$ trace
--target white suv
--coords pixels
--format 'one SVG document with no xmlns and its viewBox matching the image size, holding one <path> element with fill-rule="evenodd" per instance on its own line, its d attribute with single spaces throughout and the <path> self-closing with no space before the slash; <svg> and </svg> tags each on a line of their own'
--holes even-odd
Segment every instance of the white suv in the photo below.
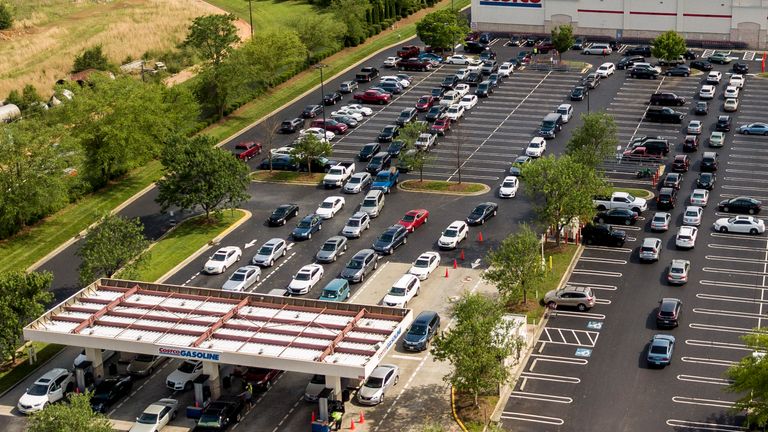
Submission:
<svg viewBox="0 0 768 432">
<path fill-rule="evenodd" d="M 203 371 L 203 365 L 202 361 L 185 360 L 179 367 L 170 374 L 168 376 L 166 380 L 167 387 L 173 390 L 188 390 L 192 388 L 193 381 L 201 375 Z"/>
<path fill-rule="evenodd" d="M 28 414 L 42 410 L 47 404 L 56 402 L 64 398 L 67 392 L 71 392 L 75 385 L 73 374 L 67 370 L 62 368 L 54 368 L 36 380 L 32 386 L 28 388 L 18 401 L 17 407 L 20 412 L 24 414 Z"/>
</svg>

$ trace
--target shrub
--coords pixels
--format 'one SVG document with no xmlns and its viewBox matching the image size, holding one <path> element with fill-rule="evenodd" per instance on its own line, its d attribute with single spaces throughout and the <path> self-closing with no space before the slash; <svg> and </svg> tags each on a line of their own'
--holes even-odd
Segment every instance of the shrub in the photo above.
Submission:
<svg viewBox="0 0 768 432">
<path fill-rule="evenodd" d="M 4 3 L 0 3 L 0 30 L 3 30 L 11 28 L 13 24 L 13 17 L 12 12 L 9 5 Z"/>
<path fill-rule="evenodd" d="M 73 67 L 73 72 L 78 72 L 89 69 L 94 69 L 104 71 L 110 69 L 110 65 L 108 60 L 104 54 L 101 45 L 97 45 L 86 50 L 80 55 L 76 56 Z"/>
</svg>

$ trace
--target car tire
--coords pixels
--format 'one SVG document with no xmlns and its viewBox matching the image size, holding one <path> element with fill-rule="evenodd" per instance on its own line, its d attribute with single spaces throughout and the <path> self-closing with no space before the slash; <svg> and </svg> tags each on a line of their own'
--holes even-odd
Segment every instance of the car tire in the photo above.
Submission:
<svg viewBox="0 0 768 432">
<path fill-rule="evenodd" d="M 319 224 L 318 227 L 318 231 L 321 231 L 322 229 L 322 224 Z"/>
<path fill-rule="evenodd" d="M 308 233 L 307 235 L 307 239 L 310 240 L 312 237 L 312 233 Z"/>
<path fill-rule="evenodd" d="M 757 229 L 753 228 L 751 230 L 750 228 L 749 234 L 753 235 L 757 235 L 758 233 Z"/>
<path fill-rule="evenodd" d="M 630 220 L 626 220 L 625 219 L 624 224 L 627 226 L 631 225 L 631 221 Z"/>
<path fill-rule="evenodd" d="M 187 391 L 191 390 L 193 385 L 191 381 L 187 381 L 184 386 L 184 390 Z"/>
<path fill-rule="evenodd" d="M 360 278 L 360 283 L 363 283 L 365 280 L 365 273 L 363 273 Z"/>
<path fill-rule="evenodd" d="M 749 209 L 748 212 L 748 214 L 753 215 L 755 214 L 755 210 L 753 209 Z"/>
<path fill-rule="evenodd" d="M 551 301 L 547 303 L 547 307 L 550 309 L 556 309 L 557 305 L 558 304 L 554 301 Z"/>
<path fill-rule="evenodd" d="M 724 226 L 722 227 L 721 227 L 719 231 L 722 233 L 726 233 L 728 232 L 728 228 Z"/>
<path fill-rule="evenodd" d="M 585 312 L 587 309 L 586 305 L 582 303 L 581 303 L 577 305 L 577 307 L 578 311 L 583 312 Z"/>
</svg>

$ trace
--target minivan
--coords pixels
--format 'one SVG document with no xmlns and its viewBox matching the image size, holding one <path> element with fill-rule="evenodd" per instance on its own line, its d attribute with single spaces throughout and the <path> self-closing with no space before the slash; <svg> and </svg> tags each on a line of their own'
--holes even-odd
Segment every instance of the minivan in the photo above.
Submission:
<svg viewBox="0 0 768 432">
<path fill-rule="evenodd" d="M 366 213 L 373 218 L 377 217 L 380 213 L 383 207 L 385 199 L 385 193 L 381 190 L 371 190 L 365 197 L 362 202 L 359 210 Z"/>
<path fill-rule="evenodd" d="M 388 169 L 391 165 L 391 157 L 388 152 L 379 152 L 373 156 L 369 162 L 366 167 L 366 171 L 374 175 L 378 173 L 379 171 Z"/>
<path fill-rule="evenodd" d="M 359 88 L 358 83 L 355 81 L 345 81 L 340 84 L 340 89 L 339 91 L 344 94 L 348 94 L 353 92 Z"/>
<path fill-rule="evenodd" d="M 546 138 L 554 138 L 557 132 L 559 132 L 562 128 L 562 115 L 559 113 L 549 113 L 543 118 L 539 131 L 539 136 Z"/>
<path fill-rule="evenodd" d="M 665 187 L 660 190 L 657 199 L 657 209 L 662 210 L 666 210 L 674 208 L 676 204 L 677 192 L 674 188 L 669 187 Z"/>
<path fill-rule="evenodd" d="M 427 349 L 429 344 L 433 338 L 440 330 L 440 317 L 438 313 L 433 311 L 423 311 L 415 318 L 403 339 L 403 349 L 409 351 L 423 351 Z"/>
<path fill-rule="evenodd" d="M 493 91 L 492 85 L 490 81 L 486 80 L 479 83 L 475 92 L 475 94 L 479 97 L 488 97 Z"/>
</svg>

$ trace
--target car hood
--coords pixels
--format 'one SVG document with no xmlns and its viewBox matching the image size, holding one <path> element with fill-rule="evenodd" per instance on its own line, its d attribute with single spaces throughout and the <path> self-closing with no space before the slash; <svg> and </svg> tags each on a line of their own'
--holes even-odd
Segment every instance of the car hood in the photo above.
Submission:
<svg viewBox="0 0 768 432">
<path fill-rule="evenodd" d="M 228 281 L 222 286 L 222 290 L 229 291 L 241 291 L 244 287 L 244 282 L 240 281 Z"/>
<path fill-rule="evenodd" d="M 405 333 L 407 334 L 403 337 L 405 341 L 410 343 L 417 344 L 425 341 L 426 339 L 426 335 L 418 335 L 410 333 Z"/>
<path fill-rule="evenodd" d="M 341 277 L 344 278 L 351 278 L 356 276 L 362 273 L 363 269 L 352 269 L 344 268 L 341 272 Z"/>
<path fill-rule="evenodd" d="M 18 400 L 19 404 L 30 406 L 34 406 L 48 401 L 48 395 L 40 396 L 34 396 L 26 393 Z"/>
<path fill-rule="evenodd" d="M 622 230 L 615 230 L 610 232 L 610 236 L 614 238 L 623 239 L 627 238 L 626 237 L 626 232 Z"/>
<path fill-rule="evenodd" d="M 272 214 L 271 216 L 270 214 L 269 220 L 273 222 L 279 222 L 283 220 L 285 220 L 286 216 L 285 214 L 280 215 L 276 215 Z"/>
<path fill-rule="evenodd" d="M 439 243 L 446 244 L 456 244 L 458 241 L 458 237 L 451 237 L 441 236 L 439 239 Z"/>
<path fill-rule="evenodd" d="M 502 194 L 510 194 L 516 191 L 517 188 L 513 187 L 500 187 L 499 190 Z"/>
<path fill-rule="evenodd" d="M 402 307 L 405 302 L 408 298 L 405 296 L 394 296 L 388 295 L 384 297 L 383 302 L 386 305 L 395 305 L 398 307 Z"/>
<path fill-rule="evenodd" d="M 362 227 L 360 226 L 354 226 L 356 227 L 349 226 L 345 226 L 342 231 L 344 233 L 359 233 L 362 229 Z"/>
<path fill-rule="evenodd" d="M 318 208 L 315 213 L 318 215 L 322 216 L 326 216 L 331 214 L 332 213 L 332 209 L 328 208 Z"/>
<path fill-rule="evenodd" d="M 256 262 L 265 262 L 270 260 L 272 255 L 260 254 L 256 254 L 253 258 L 252 260 Z"/>
<path fill-rule="evenodd" d="M 424 267 L 417 267 L 413 266 L 409 269 L 408 273 L 418 276 L 423 275 L 427 275 L 429 271 L 429 269 Z"/>
<path fill-rule="evenodd" d="M 358 392 L 362 398 L 363 397 L 369 399 L 373 398 L 377 398 L 381 395 L 382 391 L 382 388 L 372 388 L 364 386 L 358 390 Z"/>
<path fill-rule="evenodd" d="M 353 183 L 348 183 L 344 186 L 344 190 L 347 191 L 356 191 L 360 190 L 361 186 L 361 183 L 357 183 L 351 184 Z"/>
<path fill-rule="evenodd" d="M 147 424 L 135 422 L 129 431 L 130 432 L 157 432 L 157 425 Z"/>
<path fill-rule="evenodd" d="M 221 261 L 216 261 L 208 260 L 205 264 L 204 268 L 209 269 L 220 269 L 224 267 L 225 263 Z"/>
<path fill-rule="evenodd" d="M 167 376 L 167 381 L 171 381 L 177 383 L 183 383 L 192 379 L 197 375 L 195 374 L 191 374 L 182 372 L 177 369 L 172 372 L 172 373 Z"/>
<path fill-rule="evenodd" d="M 393 242 L 376 240 L 378 241 L 374 241 L 373 246 L 374 249 L 387 249 L 393 245 Z"/>
<path fill-rule="evenodd" d="M 308 288 L 311 284 L 311 281 L 307 280 L 307 281 L 293 279 L 290 283 L 289 285 L 289 289 L 304 289 Z"/>
<path fill-rule="evenodd" d="M 338 251 L 339 250 L 330 251 L 320 250 L 316 255 L 317 260 L 318 259 L 330 259 L 336 255 L 337 255 Z"/>
<path fill-rule="evenodd" d="M 310 228 L 301 228 L 297 227 L 291 232 L 294 234 L 299 235 L 303 235 L 307 233 L 312 229 Z"/>
</svg>

